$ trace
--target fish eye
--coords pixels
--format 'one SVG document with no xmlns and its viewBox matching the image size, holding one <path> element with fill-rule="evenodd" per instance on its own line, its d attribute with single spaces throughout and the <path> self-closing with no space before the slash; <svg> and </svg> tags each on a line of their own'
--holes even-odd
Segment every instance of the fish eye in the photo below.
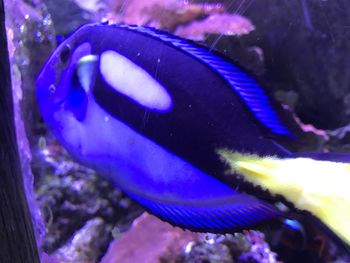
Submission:
<svg viewBox="0 0 350 263">
<path fill-rule="evenodd" d="M 63 64 L 66 64 L 68 61 L 70 56 L 71 50 L 70 46 L 69 45 L 65 45 L 63 48 L 63 49 L 60 54 L 60 59 Z"/>
</svg>

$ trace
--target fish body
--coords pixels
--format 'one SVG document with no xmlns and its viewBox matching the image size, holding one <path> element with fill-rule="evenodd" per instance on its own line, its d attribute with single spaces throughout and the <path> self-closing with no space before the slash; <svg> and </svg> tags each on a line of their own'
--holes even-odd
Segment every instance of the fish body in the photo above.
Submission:
<svg viewBox="0 0 350 263">
<path fill-rule="evenodd" d="M 227 171 L 227 164 L 233 169 L 232 180 L 239 175 L 254 185 L 260 185 L 254 182 L 275 165 L 255 166 L 254 158 L 274 156 L 278 161 L 296 157 L 276 142 L 271 137 L 293 138 L 293 132 L 286 126 L 263 88 L 242 70 L 224 58 L 196 44 L 150 28 L 133 26 L 92 24 L 83 26 L 61 43 L 46 63 L 37 79 L 37 96 L 42 115 L 46 123 L 61 143 L 76 160 L 93 169 L 105 177 L 152 213 L 172 224 L 196 231 L 227 232 L 247 228 L 281 217 L 282 213 L 275 206 L 250 195 L 236 191 L 223 180 Z M 262 184 L 268 191 L 271 183 Z M 273 188 L 273 194 L 284 194 Z M 239 153 L 232 157 L 231 152 Z M 288 187 L 282 188 L 288 192 Z"/>
</svg>

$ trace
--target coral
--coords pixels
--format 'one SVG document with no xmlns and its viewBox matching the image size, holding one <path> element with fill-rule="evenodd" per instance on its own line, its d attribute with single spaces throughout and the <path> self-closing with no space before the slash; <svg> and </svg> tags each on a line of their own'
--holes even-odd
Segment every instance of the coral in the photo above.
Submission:
<svg viewBox="0 0 350 263">
<path fill-rule="evenodd" d="M 185 249 L 184 261 L 182 262 L 187 263 L 207 262 L 216 263 L 230 263 L 235 262 L 233 259 L 229 249 L 226 245 L 218 242 L 212 241 L 201 240 L 201 241 L 192 242 L 188 244 Z"/>
<path fill-rule="evenodd" d="M 242 3 L 241 9 L 247 9 L 244 15 L 251 19 L 256 27 L 255 31 L 250 41 L 264 50 L 266 66 L 266 78 L 269 82 L 269 87 L 275 91 L 282 89 L 286 91 L 294 90 L 298 95 L 298 103 L 296 107 L 296 113 L 304 123 L 311 123 L 318 128 L 327 129 L 334 129 L 346 125 L 350 120 L 350 116 L 347 111 L 348 101 L 347 96 L 350 92 L 350 74 L 348 70 L 348 56 L 350 49 L 349 41 L 350 31 L 345 25 L 349 25 L 349 18 L 350 6 L 348 1 L 321 1 L 315 0 L 303 1 L 283 1 L 268 0 L 264 1 L 255 1 L 254 4 Z"/>
<path fill-rule="evenodd" d="M 165 29 L 178 35 L 184 37 L 197 40 L 204 40 L 208 34 L 239 36 L 247 34 L 254 30 L 253 24 L 246 18 L 238 14 L 229 14 L 221 3 L 192 3 L 188 1 L 168 0 L 148 0 L 150 1 L 134 0 L 102 1 L 93 0 L 84 3 L 80 0 L 76 0 L 79 5 L 83 8 L 90 11 L 94 9 L 104 10 L 99 13 L 104 13 L 104 20 L 108 20 L 112 22 L 150 26 L 161 29 Z"/>
<path fill-rule="evenodd" d="M 323 146 L 323 150 L 325 151 L 336 152 L 341 152 L 346 153 L 350 152 L 350 125 L 346 125 L 346 126 L 338 128 L 339 129 L 331 130 L 327 131 L 328 139 L 328 140 L 324 142 Z"/>
<path fill-rule="evenodd" d="M 246 231 L 242 233 L 222 235 L 207 234 L 202 236 L 195 242 L 187 244 L 184 254 L 184 263 L 191 263 L 204 262 L 217 263 L 221 262 L 230 263 L 236 262 L 247 263 L 261 263 L 259 262 L 273 263 L 278 262 L 276 253 L 272 252 L 264 239 L 264 235 L 260 232 L 256 231 Z"/>
<path fill-rule="evenodd" d="M 158 28 L 165 28 L 171 31 L 179 25 L 188 23 L 196 19 L 199 19 L 213 13 L 221 13 L 225 11 L 222 6 L 218 4 L 192 4 L 187 1 L 167 0 L 151 0 L 147 1 L 137 0 L 129 0 L 125 1 L 113 1 L 108 10 L 113 10 L 113 12 L 108 13 L 106 18 L 116 22 L 123 22 L 128 24 L 145 25 L 152 26 Z"/>
<path fill-rule="evenodd" d="M 175 34 L 183 37 L 195 40 L 205 40 L 206 36 L 210 34 L 215 34 L 231 36 L 239 36 L 243 35 L 248 34 L 255 29 L 254 25 L 246 18 L 242 16 L 235 14 L 212 14 L 206 18 L 202 20 L 192 22 L 188 25 L 180 26 L 176 29 Z"/>
<path fill-rule="evenodd" d="M 106 244 L 110 242 L 111 225 L 107 224 L 102 218 L 96 217 L 86 222 L 84 226 L 74 234 L 70 241 L 66 243 L 63 247 L 59 248 L 53 255 L 62 262 L 97 262 L 101 252 L 105 249 Z"/>
<path fill-rule="evenodd" d="M 12 1 L 5 1 L 6 13 L 6 27 L 8 39 L 9 55 L 11 66 L 11 73 L 13 92 L 14 109 L 17 140 L 25 189 L 27 198 L 31 212 L 36 237 L 39 245 L 44 234 L 44 226 L 42 218 L 35 199 L 33 184 L 34 179 L 31 170 L 30 164 L 32 156 L 29 143 L 34 130 L 33 119 L 37 116 L 37 112 L 33 111 L 35 102 L 35 76 L 34 72 L 46 57 L 49 54 L 43 51 L 41 56 L 36 55 L 39 49 L 47 50 L 48 53 L 52 47 L 52 39 L 53 33 L 50 17 L 43 6 L 36 8 L 20 0 Z"/>
<path fill-rule="evenodd" d="M 135 220 L 130 230 L 125 233 L 117 240 L 111 243 L 107 253 L 102 260 L 101 263 L 111 263 L 115 262 L 122 263 L 127 263 L 142 262 L 146 263 L 165 262 L 181 262 L 181 252 L 184 245 L 197 239 L 197 234 L 182 230 L 174 227 L 167 223 L 162 221 L 150 214 L 145 213 L 136 220 Z"/>
<path fill-rule="evenodd" d="M 49 12 L 51 16 L 56 33 L 59 37 L 64 37 L 68 35 L 82 25 L 88 23 L 95 22 L 99 21 L 99 13 L 91 12 L 82 8 L 73 0 L 66 0 L 62 1 L 52 0 L 42 0 L 46 5 Z M 94 10 L 97 11 L 97 9 Z"/>
<path fill-rule="evenodd" d="M 72 162 L 62 147 L 56 144 L 53 140 L 40 138 L 39 148 L 34 149 L 33 164 L 33 170 L 37 176 L 36 185 L 36 191 L 39 204 L 44 216 L 47 228 L 47 233 L 43 241 L 43 249 L 50 254 L 58 254 L 60 258 L 88 258 L 92 259 L 99 258 L 106 248 L 112 237 L 112 230 L 123 232 L 128 228 L 133 219 L 141 213 L 142 209 L 123 195 L 119 190 L 115 188 L 95 174 L 95 172 Z M 87 245 L 83 242 L 90 242 L 89 245 L 95 248 L 88 253 L 84 250 L 78 248 Z M 46 139 L 50 142 L 46 144 Z M 73 260 L 67 262 L 77 262 Z"/>
<path fill-rule="evenodd" d="M 261 233 L 257 231 L 249 231 L 245 233 L 247 240 L 251 245 L 249 251 L 245 252 L 243 252 L 241 256 L 239 258 L 239 262 L 246 263 L 277 263 L 277 254 L 271 251 L 269 246 L 264 239 L 264 235 Z"/>
</svg>

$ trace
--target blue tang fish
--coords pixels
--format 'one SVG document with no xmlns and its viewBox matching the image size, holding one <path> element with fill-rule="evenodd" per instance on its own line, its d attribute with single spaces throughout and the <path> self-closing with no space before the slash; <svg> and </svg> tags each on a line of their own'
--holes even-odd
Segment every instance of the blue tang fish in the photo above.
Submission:
<svg viewBox="0 0 350 263">
<path fill-rule="evenodd" d="M 261 189 L 272 197 L 281 196 L 298 210 L 307 211 L 320 220 L 345 243 L 350 244 L 350 194 L 348 190 L 350 168 L 347 156 L 316 154 L 295 155 L 277 143 L 278 138 L 293 140 L 295 136 L 292 129 L 283 124 L 282 116 L 261 86 L 245 72 L 226 59 L 202 46 L 151 28 L 121 25 L 91 24 L 80 28 L 58 46 L 46 63 L 37 79 L 37 97 L 42 115 L 47 125 L 74 159 L 98 172 L 153 214 L 174 225 L 191 230 L 224 233 L 252 227 L 285 216 L 271 202 L 262 195 L 253 196 L 250 188 Z"/>
</svg>

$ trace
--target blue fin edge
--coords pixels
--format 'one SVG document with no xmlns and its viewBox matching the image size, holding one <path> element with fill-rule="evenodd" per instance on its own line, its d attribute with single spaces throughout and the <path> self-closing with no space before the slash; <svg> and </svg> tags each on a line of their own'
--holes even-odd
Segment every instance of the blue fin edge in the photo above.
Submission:
<svg viewBox="0 0 350 263">
<path fill-rule="evenodd" d="M 275 134 L 292 136 L 291 132 L 287 127 L 283 125 L 278 115 L 274 109 L 264 89 L 251 77 L 233 64 L 214 54 L 205 48 L 191 43 L 190 41 L 174 36 L 162 31 L 153 28 L 140 26 L 126 25 L 121 24 L 117 27 L 125 28 L 152 36 L 176 47 L 205 63 L 222 76 L 233 88 L 240 96 L 247 105 L 258 120 L 261 123 L 268 129 Z"/>
<path fill-rule="evenodd" d="M 282 214 L 278 209 L 271 205 L 259 200 L 247 196 L 242 194 L 237 194 L 238 199 L 232 201 L 227 204 L 219 205 L 200 205 L 188 204 L 166 203 L 150 199 L 126 192 L 128 196 L 139 203 L 151 213 L 165 221 L 182 228 L 197 232 L 225 233 L 229 233 L 246 229 L 252 228 L 263 223 L 281 218 Z M 242 196 L 247 197 L 247 201 L 243 199 L 241 198 Z"/>
</svg>

